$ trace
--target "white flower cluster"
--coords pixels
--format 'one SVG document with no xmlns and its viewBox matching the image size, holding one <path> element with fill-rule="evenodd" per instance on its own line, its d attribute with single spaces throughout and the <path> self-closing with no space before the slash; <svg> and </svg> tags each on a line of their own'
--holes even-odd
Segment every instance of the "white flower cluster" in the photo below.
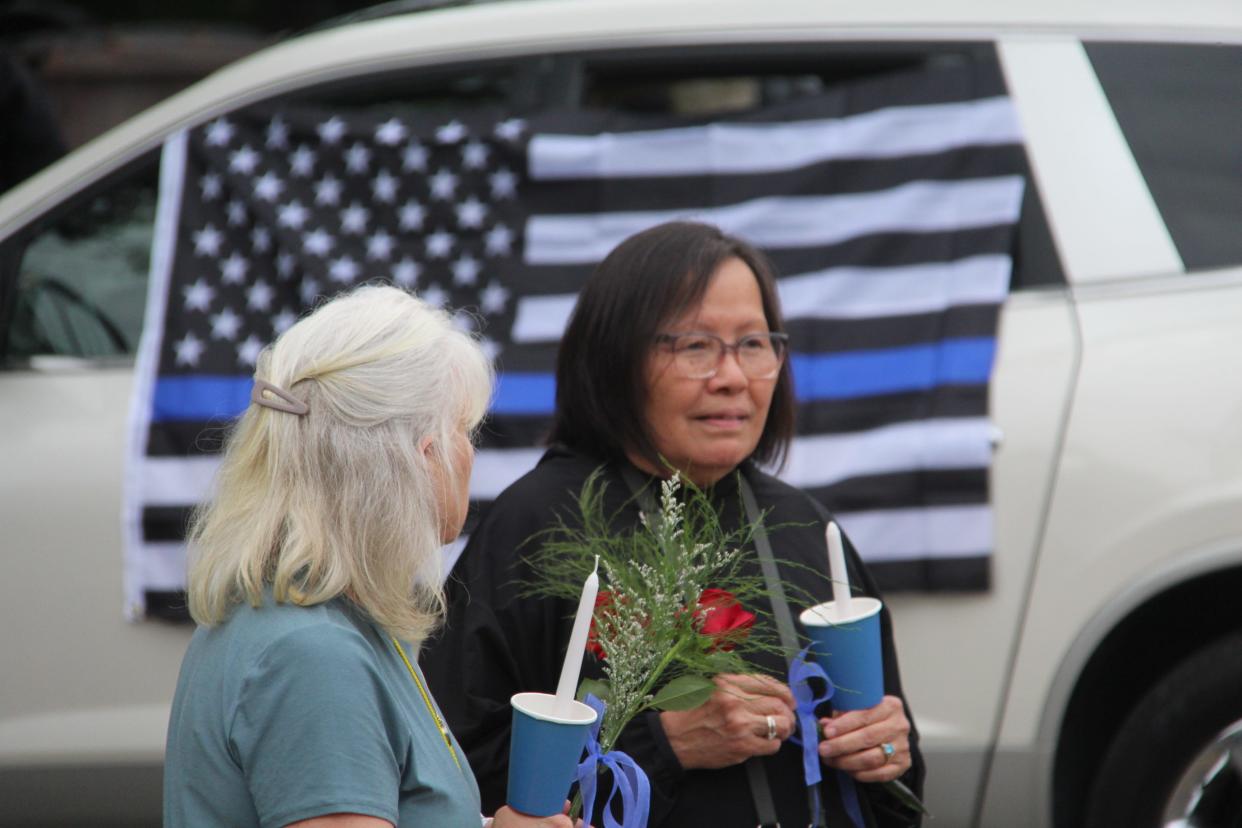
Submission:
<svg viewBox="0 0 1242 828">
<path fill-rule="evenodd" d="M 687 527 L 687 505 L 682 501 L 680 481 L 675 476 L 661 484 L 659 511 L 657 515 L 640 514 L 640 521 L 649 538 L 642 547 L 650 553 L 649 560 L 636 553 L 635 559 L 618 561 L 601 560 L 602 575 L 614 593 L 610 608 L 597 615 L 596 640 L 605 653 L 604 669 L 611 695 L 602 741 L 609 745 L 622 726 L 651 701 L 653 683 L 667 667 L 685 635 L 687 617 L 696 611 L 699 597 L 743 552 L 739 545 L 728 546 L 692 536 L 696 527 Z"/>
</svg>

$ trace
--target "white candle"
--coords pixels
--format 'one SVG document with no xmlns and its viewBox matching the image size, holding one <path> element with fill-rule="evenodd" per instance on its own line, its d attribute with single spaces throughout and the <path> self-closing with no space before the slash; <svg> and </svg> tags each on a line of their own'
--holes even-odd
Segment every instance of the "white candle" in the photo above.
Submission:
<svg viewBox="0 0 1242 828">
<path fill-rule="evenodd" d="M 851 612 L 851 598 L 849 576 L 846 567 L 840 531 L 835 522 L 829 522 L 826 531 L 828 549 L 830 574 L 833 582 L 833 594 L 836 613 L 838 618 L 843 618 Z"/>
<path fill-rule="evenodd" d="M 556 695 L 558 708 L 567 707 L 569 702 L 573 700 L 578 682 L 598 589 L 598 556 L 596 556 L 595 569 L 585 580 L 557 688 Z"/>
</svg>

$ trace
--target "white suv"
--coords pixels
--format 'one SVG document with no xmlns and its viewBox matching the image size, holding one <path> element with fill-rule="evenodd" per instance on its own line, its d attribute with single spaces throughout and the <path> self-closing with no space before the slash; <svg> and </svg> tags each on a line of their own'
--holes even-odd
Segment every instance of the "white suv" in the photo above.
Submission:
<svg viewBox="0 0 1242 828">
<path fill-rule="evenodd" d="M 783 0 L 542 0 L 429 11 L 343 25 L 288 41 L 241 61 L 82 148 L 0 199 L 0 622 L 0 803 L 13 823 L 156 824 L 165 720 L 189 625 L 153 619 L 127 622 L 122 587 L 122 499 L 134 356 L 144 317 L 161 145 L 169 136 L 252 105 L 285 100 L 359 106 L 383 101 L 421 110 L 476 104 L 520 109 L 551 105 L 674 106 L 688 89 L 695 108 L 725 107 L 738 93 L 766 95 L 983 54 L 997 59 L 1021 125 L 1030 179 L 1018 226 L 1011 291 L 1002 308 L 990 403 L 995 445 L 990 484 L 995 542 L 985 591 L 891 593 L 904 677 L 929 767 L 926 800 L 941 826 L 1213 825 L 1211 814 L 1242 812 L 1242 509 L 1242 6 L 1232 3 L 1133 2 L 1104 11 L 1083 2 L 842 4 Z"/>
</svg>

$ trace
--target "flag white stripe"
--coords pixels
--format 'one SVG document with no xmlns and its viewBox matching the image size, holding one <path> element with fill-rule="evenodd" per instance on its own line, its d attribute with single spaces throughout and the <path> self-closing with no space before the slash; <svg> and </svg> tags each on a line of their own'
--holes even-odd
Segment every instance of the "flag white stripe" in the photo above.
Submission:
<svg viewBox="0 0 1242 828">
<path fill-rule="evenodd" d="M 440 576 L 441 585 L 445 581 L 463 552 L 470 536 L 464 533 L 441 548 L 442 558 Z"/>
<path fill-rule="evenodd" d="M 524 448 L 520 449 L 484 449 L 477 451 L 471 478 L 470 494 L 472 498 L 482 500 L 493 500 L 506 488 L 535 466 L 544 453 L 543 448 Z"/>
<path fill-rule="evenodd" d="M 1014 108 L 1007 97 L 956 103 L 892 107 L 852 116 L 787 123 L 735 124 L 722 123 L 675 129 L 592 135 L 536 135 L 529 144 L 528 163 L 532 179 L 609 178 L 747 174 L 779 172 L 829 161 L 847 159 L 878 159 L 943 152 L 960 147 L 1016 143 L 1022 140 Z"/>
<path fill-rule="evenodd" d="M 124 548 L 124 612 L 131 621 L 141 618 L 145 611 L 144 590 L 148 587 L 144 572 L 149 556 L 143 550 L 142 510 L 147 501 L 145 476 L 143 472 L 155 378 L 164 331 L 164 315 L 173 265 L 184 183 L 188 136 L 183 130 L 172 134 L 165 141 L 161 154 L 159 189 L 143 326 L 135 361 L 134 382 L 127 422 L 128 431 L 122 501 L 122 529 Z M 184 562 L 179 576 L 184 579 Z"/>
<path fill-rule="evenodd" d="M 142 460 L 142 501 L 144 505 L 159 507 L 180 507 L 194 505 L 204 501 L 209 497 L 216 472 L 221 464 L 221 455 L 213 454 L 188 457 L 147 457 Z"/>
<path fill-rule="evenodd" d="M 1024 182 L 1022 176 L 1001 176 L 957 181 L 916 181 L 885 190 L 858 194 L 819 196 L 765 197 L 722 207 L 687 210 L 535 215 L 527 219 L 525 261 L 536 266 L 597 263 L 623 239 L 659 223 L 681 219 L 711 223 L 758 246 L 774 249 L 824 246 L 871 234 L 890 232 L 938 232 L 1012 223 L 1017 219 Z"/>
<path fill-rule="evenodd" d="M 949 262 L 939 262 L 888 268 L 845 267 L 829 269 L 780 279 L 778 284 L 785 320 L 801 318 L 836 319 L 878 318 L 945 311 L 950 306 L 1002 302 L 1007 295 L 1011 269 L 1011 257 L 997 254 L 975 256 Z"/>
<path fill-rule="evenodd" d="M 142 586 L 144 590 L 176 592 L 185 589 L 185 545 L 181 542 L 144 542 L 140 546 L 142 553 Z"/>
<path fill-rule="evenodd" d="M 986 468 L 990 462 L 992 428 L 986 417 L 937 419 L 899 423 L 869 430 L 844 434 L 796 436 L 792 442 L 788 463 L 781 477 L 793 485 L 806 488 L 827 486 L 853 477 L 926 469 Z M 142 470 L 146 488 L 144 503 L 154 506 L 186 506 L 207 499 L 220 459 L 216 454 L 188 458 L 145 458 Z M 473 499 L 490 501 L 534 466 L 544 452 L 541 448 L 483 449 L 476 452 L 470 490 Z"/>
<path fill-rule="evenodd" d="M 185 589 L 185 573 L 184 544 L 180 542 L 143 542 L 139 546 L 142 552 L 143 563 L 142 572 L 144 589 L 156 591 L 179 591 Z M 468 539 L 468 535 L 463 535 L 441 547 L 442 559 L 440 576 L 441 584 L 451 571 L 462 552 Z"/>
<path fill-rule="evenodd" d="M 141 463 L 141 477 L 143 481 L 142 504 L 150 506 L 190 506 L 206 500 L 210 495 L 215 474 L 221 462 L 221 455 L 201 455 L 193 457 L 147 457 Z M 540 448 L 482 449 L 476 452 L 471 481 L 471 495 L 475 500 L 494 500 L 504 489 L 536 465 L 544 450 Z"/>
<path fill-rule="evenodd" d="M 516 306 L 514 323 L 510 332 L 513 343 L 527 344 L 541 342 L 558 342 L 563 334 L 577 299 L 577 293 L 540 296 L 528 296 L 520 298 Z"/>
<path fill-rule="evenodd" d="M 938 312 L 956 305 L 1002 302 L 1007 295 L 1012 263 L 1010 256 L 986 254 L 957 260 L 887 268 L 848 267 L 832 268 L 780 278 L 778 283 L 784 318 L 856 319 Z M 512 334 L 514 341 L 525 344 L 560 341 L 577 298 L 577 293 L 520 298 L 517 304 Z"/>
<path fill-rule="evenodd" d="M 802 488 L 826 487 L 854 477 L 920 470 L 935 470 L 989 467 L 991 459 L 991 427 L 987 417 L 934 419 L 904 422 L 863 431 L 838 434 L 798 436 L 792 443 L 787 464 L 781 476 L 787 483 Z"/>
<path fill-rule="evenodd" d="M 988 504 L 879 510 L 837 514 L 837 518 L 864 560 L 868 562 L 913 561 L 921 559 L 948 559 L 991 554 L 994 541 L 993 511 Z"/>
</svg>

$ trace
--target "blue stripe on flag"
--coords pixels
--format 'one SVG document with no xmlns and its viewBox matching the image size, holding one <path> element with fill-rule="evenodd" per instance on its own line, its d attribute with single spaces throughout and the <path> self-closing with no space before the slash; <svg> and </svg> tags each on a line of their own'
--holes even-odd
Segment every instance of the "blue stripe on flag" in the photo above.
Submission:
<svg viewBox="0 0 1242 828">
<path fill-rule="evenodd" d="M 554 412 L 555 392 L 555 375 L 550 373 L 522 373 L 514 372 L 500 375 L 491 408 L 491 413 L 510 415 L 550 415 Z"/>
<path fill-rule="evenodd" d="M 235 418 L 241 414 L 249 403 L 253 382 L 251 376 L 226 376 L 199 375 L 187 377 L 161 377 L 155 384 L 151 418 L 153 422 L 198 421 Z"/>
<path fill-rule="evenodd" d="M 934 344 L 826 355 L 792 354 L 790 358 L 798 401 L 834 400 L 929 389 L 940 385 L 961 384 L 984 384 L 988 381 L 996 347 L 995 337 L 950 339 Z"/>
<path fill-rule="evenodd" d="M 926 389 L 949 384 L 985 384 L 988 380 L 996 348 L 995 338 L 962 338 L 926 345 L 825 355 L 792 354 L 790 358 L 799 401 L 834 400 Z M 160 422 L 229 419 L 239 416 L 248 404 L 253 380 L 249 377 L 200 376 L 162 378 L 156 383 L 152 421 Z M 507 373 L 500 376 L 491 409 L 493 414 L 547 416 L 554 412 L 555 378 L 552 373 Z"/>
<path fill-rule="evenodd" d="M 153 422 L 202 421 L 221 418 L 229 419 L 239 416 L 248 404 L 252 386 L 252 378 L 202 375 L 190 377 L 165 377 L 158 380 L 155 387 L 152 418 Z M 549 373 L 507 373 L 500 377 L 491 409 L 494 414 L 547 415 L 553 412 L 555 395 L 555 376 Z"/>
</svg>

